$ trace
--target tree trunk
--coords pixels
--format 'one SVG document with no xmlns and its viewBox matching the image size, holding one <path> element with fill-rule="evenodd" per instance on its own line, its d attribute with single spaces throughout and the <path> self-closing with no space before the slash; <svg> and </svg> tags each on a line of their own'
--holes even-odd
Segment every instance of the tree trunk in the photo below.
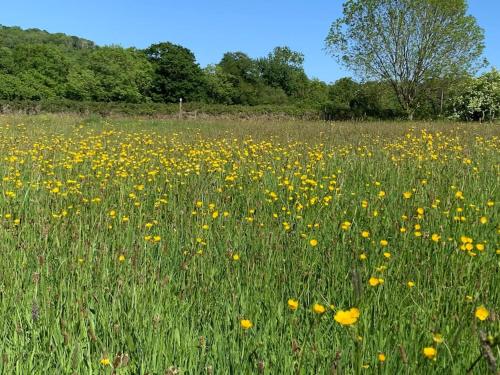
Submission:
<svg viewBox="0 0 500 375">
<path fill-rule="evenodd" d="M 444 96 L 444 92 L 443 88 L 441 88 L 441 92 L 440 107 L 440 116 L 442 116 L 443 110 Z"/>
<path fill-rule="evenodd" d="M 413 121 L 414 115 L 414 109 L 409 106 L 407 106 L 406 109 L 407 118 L 409 121 Z"/>
</svg>

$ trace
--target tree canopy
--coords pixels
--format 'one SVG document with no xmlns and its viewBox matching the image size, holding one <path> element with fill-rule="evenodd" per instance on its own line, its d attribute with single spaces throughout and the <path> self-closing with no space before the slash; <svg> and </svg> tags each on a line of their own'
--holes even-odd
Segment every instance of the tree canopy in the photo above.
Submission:
<svg viewBox="0 0 500 375">
<path fill-rule="evenodd" d="M 421 89 L 426 80 L 462 74 L 473 73 L 478 66 L 484 46 L 484 37 L 482 29 L 477 25 L 475 18 L 467 14 L 467 4 L 465 0 L 348 0 L 344 2 L 343 17 L 334 22 L 326 39 L 327 50 L 348 67 L 364 79 L 384 80 L 390 83 L 402 107 L 411 119 L 422 99 Z"/>
<path fill-rule="evenodd" d="M 196 62 L 195 56 L 189 49 L 169 42 L 165 42 L 152 45 L 144 51 L 153 68 L 154 74 L 151 90 L 151 97 L 154 101 L 169 102 L 177 102 L 180 98 L 193 101 L 201 98 L 203 94 L 200 89 L 202 87 L 203 77 L 202 70 Z"/>
<path fill-rule="evenodd" d="M 328 50 L 352 69 L 361 80 L 345 77 L 331 83 L 308 77 L 304 70 L 304 55 L 286 46 L 278 46 L 264 56 L 253 57 L 241 51 L 224 52 L 220 62 L 201 68 L 194 53 L 187 48 L 167 41 L 153 44 L 146 49 L 126 48 L 117 45 L 99 46 L 88 40 L 59 33 L 52 34 L 42 30 L 0 26 L 0 101 L 43 101 L 50 104 L 59 101 L 68 103 L 83 102 L 115 103 L 145 103 L 144 107 L 177 102 L 181 98 L 187 103 L 264 106 L 276 109 L 285 106 L 315 111 L 326 119 L 337 120 L 378 118 L 389 119 L 416 116 L 420 118 L 451 117 L 464 120 L 490 120 L 498 117 L 498 71 L 493 71 L 477 78 L 472 74 L 480 63 L 479 57 L 483 47 L 481 30 L 467 13 L 465 0 L 347 0 L 344 5 L 344 16 L 333 24 L 327 39 Z"/>
<path fill-rule="evenodd" d="M 494 121 L 500 111 L 500 73 L 495 68 L 477 78 L 471 77 L 459 83 L 457 89 L 457 95 L 454 95 L 450 101 L 451 113 L 450 117 L 468 121 Z"/>
</svg>

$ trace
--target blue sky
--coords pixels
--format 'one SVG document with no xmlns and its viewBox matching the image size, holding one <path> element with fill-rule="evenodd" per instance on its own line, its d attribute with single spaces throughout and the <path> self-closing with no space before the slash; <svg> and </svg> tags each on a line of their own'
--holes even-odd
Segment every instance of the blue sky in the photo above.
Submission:
<svg viewBox="0 0 500 375">
<path fill-rule="evenodd" d="M 215 0 L 209 1 L 193 0 L 189 1 L 151 0 L 80 0 L 20 0 L 12 1 L 4 0 L 0 13 L 0 24 L 28 28 L 32 27 L 79 36 L 95 41 L 99 45 L 113 44 L 143 48 L 155 42 L 170 41 L 184 46 L 192 50 L 202 66 L 219 61 L 225 51 L 243 51 L 253 57 L 264 56 L 277 45 L 286 45 L 305 54 L 305 70 L 310 77 L 316 77 L 329 82 L 350 74 L 323 51 L 324 39 L 333 20 L 341 15 L 342 0 L 317 0 L 313 1 L 287 0 Z M 500 0 L 469 0 L 470 13 L 475 16 L 486 35 L 486 48 L 485 55 L 493 66 L 500 67 Z"/>
</svg>

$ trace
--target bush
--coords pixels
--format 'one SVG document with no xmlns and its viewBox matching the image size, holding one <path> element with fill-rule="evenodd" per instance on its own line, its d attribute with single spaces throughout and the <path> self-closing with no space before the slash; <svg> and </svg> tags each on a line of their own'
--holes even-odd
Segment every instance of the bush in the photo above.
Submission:
<svg viewBox="0 0 500 375">
<path fill-rule="evenodd" d="M 121 115 L 162 117 L 173 117 L 178 116 L 179 110 L 178 104 L 150 103 L 98 102 L 63 100 L 55 100 L 31 101 L 20 100 L 14 101 L 0 100 L 0 113 L 7 113 L 20 112 L 28 114 L 45 113 L 73 113 L 87 115 L 94 114 L 104 116 Z M 254 106 L 196 103 L 183 103 L 183 117 L 204 116 L 226 116 L 242 118 L 249 117 L 285 117 L 305 119 L 320 119 L 324 117 L 320 107 L 301 103 L 285 105 L 260 105 Z"/>
</svg>

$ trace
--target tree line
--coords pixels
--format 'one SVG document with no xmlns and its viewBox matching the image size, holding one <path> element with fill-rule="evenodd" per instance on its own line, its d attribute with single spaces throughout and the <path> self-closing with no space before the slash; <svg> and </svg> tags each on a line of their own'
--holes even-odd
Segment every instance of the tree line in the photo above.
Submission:
<svg viewBox="0 0 500 375">
<path fill-rule="evenodd" d="M 168 42 L 156 43 L 145 49 L 125 48 L 118 46 L 98 46 L 92 41 L 59 33 L 52 34 L 42 30 L 0 26 L 0 101 L 46 101 L 62 99 L 76 102 L 131 103 L 176 103 L 181 98 L 188 103 L 198 103 L 249 106 L 267 105 L 277 108 L 290 105 L 322 112 L 322 117 L 334 120 L 375 118 L 380 119 L 402 118 L 406 116 L 405 109 L 389 81 L 381 78 L 369 79 L 358 82 L 351 78 L 343 78 L 329 84 L 317 79 L 310 79 L 304 71 L 304 55 L 285 46 L 275 48 L 265 57 L 253 58 L 240 51 L 225 53 L 218 63 L 201 68 L 193 52 L 182 46 Z M 462 77 L 459 85 L 447 78 L 425 80 L 426 95 L 415 110 L 415 116 L 422 118 L 452 116 L 463 119 L 487 119 L 493 117 L 498 110 L 487 108 L 476 109 L 478 100 L 468 98 L 467 93 L 476 95 L 477 86 L 498 92 L 498 72 L 492 71 L 487 78 Z M 491 83 L 477 85 L 480 79 Z"/>
<path fill-rule="evenodd" d="M 34 29 L 23 30 L 17 27 L 0 27 L 0 98 L 7 100 L 42 100 L 56 98 L 86 101 L 139 103 L 148 102 L 173 103 L 182 98 L 187 102 L 196 102 L 249 105 L 290 103 L 297 100 L 317 100 L 317 95 L 325 95 L 328 85 L 316 80 L 309 80 L 303 69 L 304 55 L 287 47 L 277 47 L 264 58 L 252 58 L 242 52 L 226 52 L 219 63 L 201 69 L 192 51 L 182 46 L 167 42 L 154 44 L 143 50 L 116 46 L 98 46 L 91 41 L 63 34 L 51 34 L 42 30 Z"/>
</svg>

